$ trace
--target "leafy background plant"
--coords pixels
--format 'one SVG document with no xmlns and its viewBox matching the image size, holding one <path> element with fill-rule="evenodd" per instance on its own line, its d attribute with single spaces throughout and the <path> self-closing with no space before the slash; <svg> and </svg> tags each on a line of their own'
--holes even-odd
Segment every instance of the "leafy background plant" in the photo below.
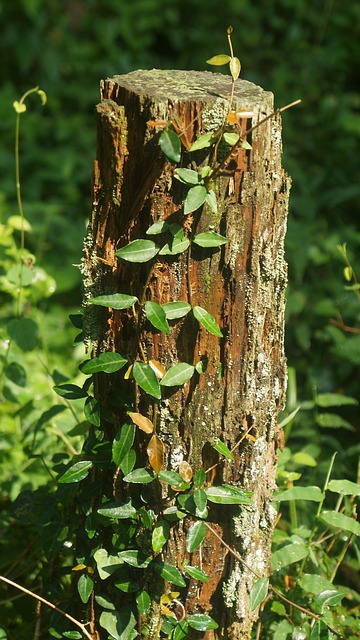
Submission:
<svg viewBox="0 0 360 640">
<path fill-rule="evenodd" d="M 247 0 L 221 3 L 221 29 L 218 4 L 212 0 L 174 4 L 170 0 L 124 3 L 113 0 L 46 4 L 43 0 L 21 0 L 17 4 L 0 1 L 3 32 L 0 44 L 1 59 L 8 61 L 0 69 L 1 184 L 0 189 L 1 224 L 2 326 L 14 316 L 14 299 L 5 276 L 16 263 L 19 238 L 13 168 L 14 111 L 10 105 L 31 85 L 40 85 L 49 97 L 44 110 L 31 99 L 22 127 L 21 169 L 25 216 L 32 229 L 26 232 L 26 244 L 46 278 L 33 284 L 24 308 L 40 329 L 40 337 L 32 351 L 12 346 L 12 359 L 4 381 L 4 400 L 1 406 L 1 571 L 9 571 L 16 579 L 56 599 L 60 583 L 71 598 L 69 561 L 60 542 L 66 538 L 51 498 L 55 463 L 60 465 L 77 450 L 84 432 L 81 398 L 71 408 L 52 391 L 54 384 L 77 383 L 77 366 L 83 355 L 70 345 L 76 333 L 66 318 L 78 310 L 80 278 L 72 263 L 78 263 L 89 205 L 89 175 L 95 144 L 92 114 L 100 78 L 142 67 L 206 69 L 205 61 L 218 51 L 226 51 L 223 35 L 229 23 L 235 27 L 235 47 L 242 64 L 242 76 L 275 93 L 277 106 L 301 96 L 303 106 L 287 116 L 284 128 L 284 165 L 293 178 L 287 245 L 290 279 L 287 310 L 287 354 L 291 369 L 287 412 L 302 403 L 302 410 L 285 426 L 286 448 L 279 469 L 279 485 L 285 489 L 292 483 L 322 488 L 334 451 L 338 451 L 332 473 L 335 478 L 357 481 L 359 419 L 356 403 L 321 397 L 328 392 L 358 400 L 359 334 L 341 329 L 338 313 L 349 328 L 359 328 L 360 307 L 353 291 L 346 291 L 343 270 L 346 264 L 337 246 L 347 242 L 347 253 L 356 273 L 360 239 L 356 218 L 360 188 L 354 176 L 360 135 L 359 94 L 355 81 L 360 56 L 359 9 L 354 2 L 340 7 L 330 2 L 301 0 L 294 5 L 286 0 L 277 0 L 271 7 L 263 0 L 254 5 Z M 309 530 L 313 529 L 317 506 L 309 499 L 296 503 L 297 521 L 292 501 L 281 503 L 283 513 L 275 545 L 298 535 L 298 524 L 304 521 Z M 23 637 L 32 631 L 34 604 L 22 598 L 20 609 L 9 590 L 2 599 L 1 619 L 9 619 L 10 638 Z M 350 546 L 340 583 L 350 585 L 352 607 L 357 608 L 359 587 L 354 574 L 360 567 L 355 545 Z M 276 638 L 287 637 L 288 612 L 274 608 L 271 631 Z M 41 568 L 56 551 L 61 561 L 49 584 L 41 584 Z M 283 590 L 287 574 L 294 582 L 300 567 L 295 562 L 275 576 Z M 30 491 L 21 508 L 15 519 L 12 505 L 22 489 Z M 327 554 L 323 554 L 316 568 L 327 575 Z M 346 638 L 357 633 L 354 620 L 344 632 Z M 327 492 L 329 508 L 336 508 L 336 497 Z M 351 512 L 350 498 L 344 497 L 345 511 Z M 39 533 L 48 532 L 40 545 Z"/>
</svg>

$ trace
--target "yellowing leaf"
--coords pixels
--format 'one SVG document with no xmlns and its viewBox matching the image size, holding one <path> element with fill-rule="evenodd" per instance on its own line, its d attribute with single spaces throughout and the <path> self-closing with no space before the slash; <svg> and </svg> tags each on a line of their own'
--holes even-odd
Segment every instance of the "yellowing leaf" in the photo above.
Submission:
<svg viewBox="0 0 360 640">
<path fill-rule="evenodd" d="M 124 375 L 124 379 L 127 380 L 131 378 L 132 377 L 132 373 L 133 365 L 131 364 L 127 369 Z"/>
<path fill-rule="evenodd" d="M 138 426 L 141 430 L 148 434 L 152 433 L 154 429 L 154 426 L 150 419 L 146 417 L 139 413 L 133 412 L 128 412 L 129 417 L 130 417 L 134 424 Z"/>
<path fill-rule="evenodd" d="M 230 63 L 231 59 L 229 55 L 225 54 L 219 54 L 215 56 L 206 61 L 207 63 L 208 64 L 217 66 L 221 66 L 225 64 Z"/>
<path fill-rule="evenodd" d="M 160 608 L 161 606 L 161 612 L 163 615 L 167 615 L 171 616 L 176 619 L 176 616 L 174 612 L 173 612 L 167 607 L 161 603 Z"/>
<path fill-rule="evenodd" d="M 157 361 L 153 360 L 150 360 L 149 363 L 150 366 L 154 372 L 156 376 L 160 379 L 161 379 L 165 376 L 166 371 L 163 365 Z"/>
<path fill-rule="evenodd" d="M 80 571 L 86 569 L 86 565 L 81 563 L 82 564 L 79 564 L 72 568 L 72 571 Z"/>
<path fill-rule="evenodd" d="M 238 58 L 236 57 L 232 57 L 229 63 L 230 71 L 234 81 L 237 80 L 240 74 L 241 68 L 241 64 Z"/>
<path fill-rule="evenodd" d="M 188 462 L 184 460 L 180 463 L 179 468 L 179 474 L 183 477 L 186 482 L 190 483 L 192 478 L 193 474 L 192 468 Z"/>
<path fill-rule="evenodd" d="M 163 465 L 164 453 L 164 447 L 162 442 L 158 436 L 155 433 L 150 440 L 147 448 L 147 452 L 150 464 L 153 469 L 155 473 L 159 473 Z"/>
<path fill-rule="evenodd" d="M 13 106 L 15 110 L 18 114 L 22 113 L 26 111 L 26 105 L 23 103 L 18 102 L 20 101 L 14 101 L 13 104 Z"/>
<path fill-rule="evenodd" d="M 164 594 L 162 595 L 160 600 L 161 604 L 165 604 L 164 605 L 168 604 L 178 597 L 180 594 L 180 592 L 170 592 L 166 594 Z"/>
</svg>

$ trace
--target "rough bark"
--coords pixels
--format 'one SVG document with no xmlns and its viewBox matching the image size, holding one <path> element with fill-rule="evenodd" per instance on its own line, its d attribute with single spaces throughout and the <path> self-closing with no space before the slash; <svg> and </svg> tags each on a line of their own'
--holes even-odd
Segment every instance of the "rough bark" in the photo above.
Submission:
<svg viewBox="0 0 360 640">
<path fill-rule="evenodd" d="M 284 240 L 290 182 L 281 166 L 281 119 L 274 117 L 254 131 L 249 141 L 253 150 L 240 149 L 224 174 L 219 176 L 215 186 L 220 211 L 215 215 L 206 210 L 185 220 L 190 232 L 213 229 L 230 239 L 230 243 L 210 253 L 193 247 L 189 261 L 184 254 L 170 260 L 157 260 L 149 276 L 149 265 L 118 264 L 114 251 L 136 238 L 143 238 L 149 225 L 160 219 L 183 223 L 182 205 L 185 193 L 182 185 L 173 178 L 174 167 L 163 158 L 158 146 L 159 130 L 146 122 L 174 119 L 191 142 L 203 131 L 214 130 L 224 122 L 230 90 L 230 77 L 209 72 L 137 71 L 101 83 L 101 101 L 96 110 L 98 138 L 93 187 L 93 210 L 85 243 L 83 264 L 85 297 L 118 292 L 144 296 L 161 304 L 180 299 L 203 307 L 215 317 L 225 336 L 220 340 L 201 328 L 191 315 L 173 325 L 169 336 L 146 327 L 142 347 L 146 358 L 159 360 L 167 368 L 179 361 L 194 363 L 207 357 L 208 369 L 174 393 L 168 392 L 158 405 L 158 433 L 165 445 L 165 468 L 176 470 L 183 459 L 196 471 L 202 464 L 206 470 L 219 460 L 209 444 L 220 438 L 231 449 L 240 443 L 233 453 L 234 461 L 224 461 L 208 474 L 208 482 L 234 483 L 254 492 L 252 508 L 222 507 L 211 509 L 211 525 L 226 543 L 240 554 L 246 563 L 261 576 L 268 575 L 271 540 L 275 513 L 270 503 L 275 484 L 276 449 L 278 437 L 277 416 L 283 405 L 286 380 L 284 349 L 284 297 L 287 273 L 284 257 Z M 248 639 L 258 612 L 249 610 L 249 591 L 256 578 L 209 531 L 201 549 L 202 568 L 210 575 L 207 584 L 191 585 L 186 596 L 186 611 L 210 613 L 220 625 L 219 630 L 206 632 L 206 638 Z M 136 331 L 129 313 L 85 307 L 85 330 L 95 350 L 115 350 L 133 359 L 138 357 Z M 251 110 L 255 117 L 239 122 L 243 129 L 266 117 L 273 109 L 273 94 L 241 79 L 235 83 L 234 103 L 237 109 Z M 112 410 L 112 424 L 107 426 L 110 439 L 123 418 L 111 402 L 113 390 L 101 376 L 97 381 L 99 397 Z M 183 533 L 180 529 L 168 546 L 166 559 L 181 567 L 186 554 Z M 183 153 L 182 166 L 210 163 L 205 152 Z M 192 563 L 199 563 L 199 553 L 195 552 Z M 153 408 L 142 405 L 143 412 Z"/>
</svg>

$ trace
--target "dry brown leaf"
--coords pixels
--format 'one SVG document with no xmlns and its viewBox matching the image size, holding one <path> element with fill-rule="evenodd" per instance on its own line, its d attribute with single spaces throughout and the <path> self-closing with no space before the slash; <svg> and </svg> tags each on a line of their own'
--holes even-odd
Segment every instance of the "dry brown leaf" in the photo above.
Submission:
<svg viewBox="0 0 360 640">
<path fill-rule="evenodd" d="M 179 473 L 184 479 L 187 483 L 190 483 L 193 476 L 193 472 L 191 467 L 189 463 L 185 460 L 180 463 L 179 468 Z"/>
<path fill-rule="evenodd" d="M 141 430 L 148 434 L 152 433 L 154 429 L 154 426 L 150 419 L 146 417 L 139 413 L 133 412 L 128 412 L 129 417 L 130 417 L 134 424 L 138 426 Z"/>
<path fill-rule="evenodd" d="M 153 469 L 155 473 L 159 473 L 162 468 L 163 464 L 164 454 L 164 446 L 162 442 L 158 436 L 155 433 L 150 440 L 147 448 L 147 452 L 150 464 Z"/>
</svg>

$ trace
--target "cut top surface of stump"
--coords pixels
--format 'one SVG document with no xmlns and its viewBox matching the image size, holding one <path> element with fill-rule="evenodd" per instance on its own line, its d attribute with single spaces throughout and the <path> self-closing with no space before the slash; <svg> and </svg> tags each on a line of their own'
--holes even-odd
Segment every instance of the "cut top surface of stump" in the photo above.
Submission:
<svg viewBox="0 0 360 640">
<path fill-rule="evenodd" d="M 186 100 L 212 103 L 219 99 L 228 101 L 231 91 L 231 76 L 223 74 L 204 71 L 165 70 L 153 69 L 151 70 L 138 70 L 122 75 L 116 75 L 104 81 L 101 87 L 102 98 L 108 97 L 108 92 L 105 88 L 110 84 L 119 86 L 127 91 L 132 92 L 140 96 L 149 96 L 153 102 L 162 102 L 166 100 L 182 101 Z M 271 109 L 273 102 L 273 94 L 246 80 L 240 79 L 235 82 L 234 101 L 234 107 L 244 109 L 252 109 L 265 104 Z"/>
</svg>

